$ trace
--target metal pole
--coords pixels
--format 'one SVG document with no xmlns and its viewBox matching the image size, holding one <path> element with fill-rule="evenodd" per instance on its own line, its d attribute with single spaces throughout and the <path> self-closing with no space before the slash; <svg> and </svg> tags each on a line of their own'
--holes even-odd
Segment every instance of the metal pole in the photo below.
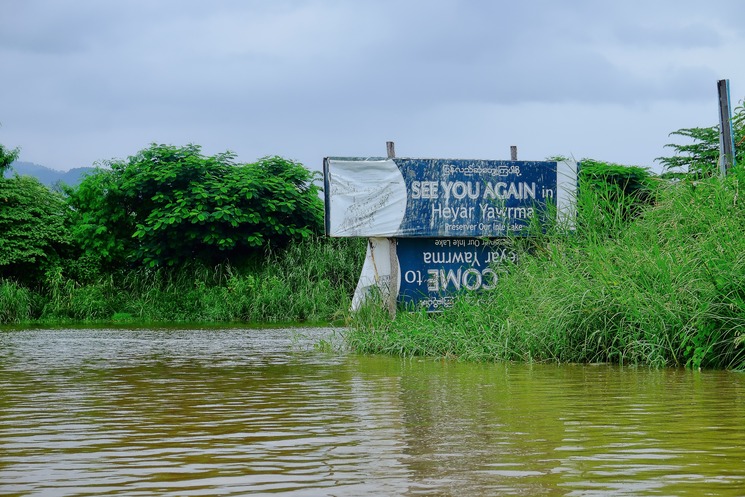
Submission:
<svg viewBox="0 0 745 497">
<path fill-rule="evenodd" d="M 510 146 L 510 152 L 511 160 L 513 161 L 517 161 L 517 146 L 513 145 L 514 146 Z"/>
</svg>

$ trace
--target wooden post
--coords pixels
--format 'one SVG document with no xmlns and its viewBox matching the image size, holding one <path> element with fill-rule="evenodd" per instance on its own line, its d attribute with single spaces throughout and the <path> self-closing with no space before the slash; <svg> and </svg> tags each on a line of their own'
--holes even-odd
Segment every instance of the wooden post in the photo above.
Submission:
<svg viewBox="0 0 745 497">
<path fill-rule="evenodd" d="M 386 144 L 387 158 L 392 159 L 390 158 L 395 158 L 395 143 L 391 141 L 387 141 Z"/>
<path fill-rule="evenodd" d="M 513 161 L 517 161 L 517 146 L 513 145 L 514 146 L 510 146 L 510 150 L 511 160 Z"/>
<path fill-rule="evenodd" d="M 398 292 L 397 282 L 399 269 L 398 269 L 397 246 L 397 238 L 389 238 L 390 256 L 390 279 L 387 305 L 389 313 L 391 319 L 395 319 L 396 315 Z M 387 158 L 391 159 L 395 158 L 395 144 L 391 141 L 386 142 Z"/>
<path fill-rule="evenodd" d="M 719 80 L 717 84 L 719 101 L 720 147 L 720 158 L 719 163 L 721 176 L 725 176 L 730 168 L 735 166 L 735 155 L 731 111 L 729 84 L 729 80 Z"/>
</svg>

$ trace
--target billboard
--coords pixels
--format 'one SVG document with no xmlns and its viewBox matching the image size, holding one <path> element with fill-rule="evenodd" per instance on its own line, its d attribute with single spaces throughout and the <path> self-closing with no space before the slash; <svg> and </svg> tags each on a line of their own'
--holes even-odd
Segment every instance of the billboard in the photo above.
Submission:
<svg viewBox="0 0 745 497">
<path fill-rule="evenodd" d="M 573 161 L 519 161 L 389 158 L 343 158 L 329 157 L 324 160 L 326 234 L 335 237 L 498 237 L 527 235 L 531 224 L 537 221 L 542 225 L 549 215 L 572 224 L 577 186 L 577 163 Z"/>
<path fill-rule="evenodd" d="M 490 291 L 496 288 L 500 277 L 513 264 L 518 263 L 518 254 L 504 239 L 450 238 L 401 238 L 394 240 L 387 238 L 370 238 L 360 278 L 352 300 L 352 310 L 357 310 L 372 292 L 380 292 L 383 299 L 388 299 L 392 291 L 396 296 L 397 305 L 412 310 L 439 311 L 452 306 L 457 295 L 466 292 Z M 390 257 L 392 243 L 396 244 L 395 259 Z"/>
<path fill-rule="evenodd" d="M 459 293 L 495 290 L 500 277 L 509 265 L 518 263 L 518 253 L 504 241 L 499 239 L 455 238 L 403 238 L 397 240 L 397 254 L 399 265 L 398 303 L 409 309 L 424 309 L 428 311 L 436 311 L 453 306 L 454 299 Z"/>
</svg>

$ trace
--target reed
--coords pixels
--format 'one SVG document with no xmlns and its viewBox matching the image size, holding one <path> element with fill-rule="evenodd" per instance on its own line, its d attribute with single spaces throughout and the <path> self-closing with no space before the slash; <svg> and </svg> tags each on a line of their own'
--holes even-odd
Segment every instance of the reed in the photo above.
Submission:
<svg viewBox="0 0 745 497">
<path fill-rule="evenodd" d="M 13 281 L 7 280 L 0 280 L 0 323 L 12 324 L 16 324 L 28 321 L 34 313 L 34 309 L 37 304 L 35 301 L 35 294 L 27 288 L 24 287 Z"/>
<path fill-rule="evenodd" d="M 348 341 L 355 350 L 370 353 L 434 356 L 483 361 L 537 361 L 628 364 L 745 369 L 745 353 L 742 346 L 745 334 L 745 206 L 740 196 L 741 173 L 722 179 L 659 185 L 652 206 L 632 212 L 599 192 L 581 192 L 577 233 L 569 236 L 556 231 L 533 241 L 537 249 L 522 257 L 522 264 L 512 267 L 493 293 L 461 297 L 453 308 L 435 316 L 421 313 L 400 313 L 393 323 L 383 317 L 357 320 L 348 333 Z"/>
<path fill-rule="evenodd" d="M 364 240 L 325 239 L 314 237 L 291 245 L 282 251 L 270 252 L 261 260 L 248 260 L 235 265 L 228 262 L 212 266 L 194 264 L 173 268 L 124 270 L 99 276 L 84 284 L 58 275 L 51 275 L 39 289 L 32 290 L 11 282 L 0 282 L 0 324 L 19 323 L 98 323 L 121 322 L 154 323 L 186 322 L 193 323 L 273 323 L 328 322 L 345 319 L 365 252 Z"/>
</svg>

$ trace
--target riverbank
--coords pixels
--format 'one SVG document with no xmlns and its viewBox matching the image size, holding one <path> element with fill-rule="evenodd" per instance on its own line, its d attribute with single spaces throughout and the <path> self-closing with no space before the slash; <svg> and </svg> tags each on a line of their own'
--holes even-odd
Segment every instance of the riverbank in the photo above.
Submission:
<svg viewBox="0 0 745 497">
<path fill-rule="evenodd" d="M 745 321 L 745 207 L 740 196 L 741 172 L 724 179 L 671 182 L 656 181 L 653 191 L 638 187 L 633 195 L 601 188 L 581 188 L 576 232 L 570 235 L 555 232 L 535 238 L 514 240 L 516 247 L 524 252 L 521 263 L 500 274 L 497 291 L 459 298 L 454 307 L 438 315 L 400 312 L 393 323 L 381 306 L 370 305 L 353 316 L 348 312 L 365 251 L 365 239 L 310 238 L 253 264 L 185 267 L 178 269 L 143 269 L 113 272 L 84 283 L 65 278 L 51 279 L 35 290 L 7 280 L 0 282 L 0 325 L 52 326 L 61 324 L 134 326 L 163 323 L 304 323 L 342 323 L 350 325 L 345 334 L 347 345 L 358 353 L 442 357 L 471 361 L 499 361 L 630 364 L 665 367 L 745 369 L 743 348 Z"/>
<path fill-rule="evenodd" d="M 611 214 L 600 220 L 592 204 L 603 210 L 603 199 L 583 196 L 576 235 L 557 235 L 535 240 L 533 255 L 501 276 L 496 292 L 458 299 L 454 307 L 440 314 L 400 313 L 392 323 L 383 312 L 372 308 L 359 315 L 348 335 L 348 342 L 357 352 L 457 358 L 472 361 L 522 361 L 637 364 L 672 367 L 745 369 L 745 234 L 745 206 L 740 195 L 741 172 L 723 181 L 717 178 L 660 185 L 655 194 L 654 206 L 640 210 L 628 221 L 606 209 Z"/>
<path fill-rule="evenodd" d="M 365 240 L 314 238 L 290 244 L 287 249 L 250 264 L 235 267 L 227 263 L 214 266 L 189 266 L 176 269 L 151 269 L 123 270 L 103 275 L 85 283 L 63 278 L 52 280 L 42 287 L 34 289 L 22 286 L 12 281 L 0 281 L 0 324 L 52 325 L 66 323 L 95 324 L 212 323 L 327 323 L 346 319 L 364 255 Z"/>
</svg>

